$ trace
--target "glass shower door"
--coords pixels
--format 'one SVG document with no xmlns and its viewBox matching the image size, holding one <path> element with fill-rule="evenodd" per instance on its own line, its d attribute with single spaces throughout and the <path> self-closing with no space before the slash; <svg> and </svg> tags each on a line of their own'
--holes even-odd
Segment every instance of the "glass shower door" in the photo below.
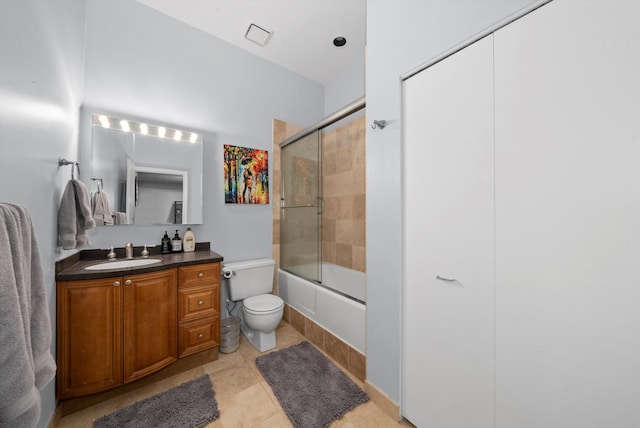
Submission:
<svg viewBox="0 0 640 428">
<path fill-rule="evenodd" d="M 321 281 L 321 214 L 322 210 L 321 187 L 321 157 L 320 132 L 316 131 L 281 148 L 282 160 L 281 235 L 281 268 L 289 272 L 309 280 Z"/>
</svg>

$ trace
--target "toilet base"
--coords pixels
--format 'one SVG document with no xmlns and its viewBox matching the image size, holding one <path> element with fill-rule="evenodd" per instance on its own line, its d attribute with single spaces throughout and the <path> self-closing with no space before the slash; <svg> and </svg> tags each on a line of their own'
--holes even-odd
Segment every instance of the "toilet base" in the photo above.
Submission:
<svg viewBox="0 0 640 428">
<path fill-rule="evenodd" d="M 242 322 L 241 326 L 241 330 L 243 334 L 252 345 L 261 352 L 264 352 L 272 349 L 276 347 L 276 338 L 275 329 L 272 333 L 267 333 L 259 331 L 254 330 L 247 326 L 245 322 Z"/>
</svg>

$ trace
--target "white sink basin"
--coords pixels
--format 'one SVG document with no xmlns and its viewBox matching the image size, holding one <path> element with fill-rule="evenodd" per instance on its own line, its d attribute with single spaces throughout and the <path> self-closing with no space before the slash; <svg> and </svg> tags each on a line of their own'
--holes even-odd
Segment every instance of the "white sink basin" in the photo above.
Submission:
<svg viewBox="0 0 640 428">
<path fill-rule="evenodd" d="M 90 270 L 106 270 L 128 268 L 145 266 L 157 263 L 161 261 L 160 259 L 133 259 L 131 260 L 127 260 L 113 261 L 96 264 L 85 267 L 85 269 Z"/>
</svg>

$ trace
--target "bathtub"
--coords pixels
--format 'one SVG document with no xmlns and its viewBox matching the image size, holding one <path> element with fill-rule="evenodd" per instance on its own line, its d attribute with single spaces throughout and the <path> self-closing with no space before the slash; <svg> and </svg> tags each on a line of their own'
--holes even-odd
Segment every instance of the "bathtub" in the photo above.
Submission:
<svg viewBox="0 0 640 428">
<path fill-rule="evenodd" d="M 348 269 L 335 265 L 323 263 L 322 267 L 323 281 L 322 285 L 299 277 L 283 270 L 279 270 L 279 295 L 288 304 L 363 354 L 365 350 L 366 298 L 366 274 Z"/>
</svg>

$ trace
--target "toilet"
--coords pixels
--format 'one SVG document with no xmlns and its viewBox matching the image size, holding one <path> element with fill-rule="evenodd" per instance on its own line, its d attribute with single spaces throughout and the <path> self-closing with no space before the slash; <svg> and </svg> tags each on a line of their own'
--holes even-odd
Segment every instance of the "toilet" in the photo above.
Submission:
<svg viewBox="0 0 640 428">
<path fill-rule="evenodd" d="M 262 352 L 275 348 L 276 344 L 275 330 L 283 316 L 284 303 L 281 298 L 272 294 L 272 289 L 275 261 L 269 258 L 265 258 L 227 263 L 222 264 L 222 276 L 227 280 L 230 298 L 233 302 L 242 301 L 242 311 L 239 315 L 241 319 L 241 330 L 244 335 L 255 348 Z"/>
</svg>

